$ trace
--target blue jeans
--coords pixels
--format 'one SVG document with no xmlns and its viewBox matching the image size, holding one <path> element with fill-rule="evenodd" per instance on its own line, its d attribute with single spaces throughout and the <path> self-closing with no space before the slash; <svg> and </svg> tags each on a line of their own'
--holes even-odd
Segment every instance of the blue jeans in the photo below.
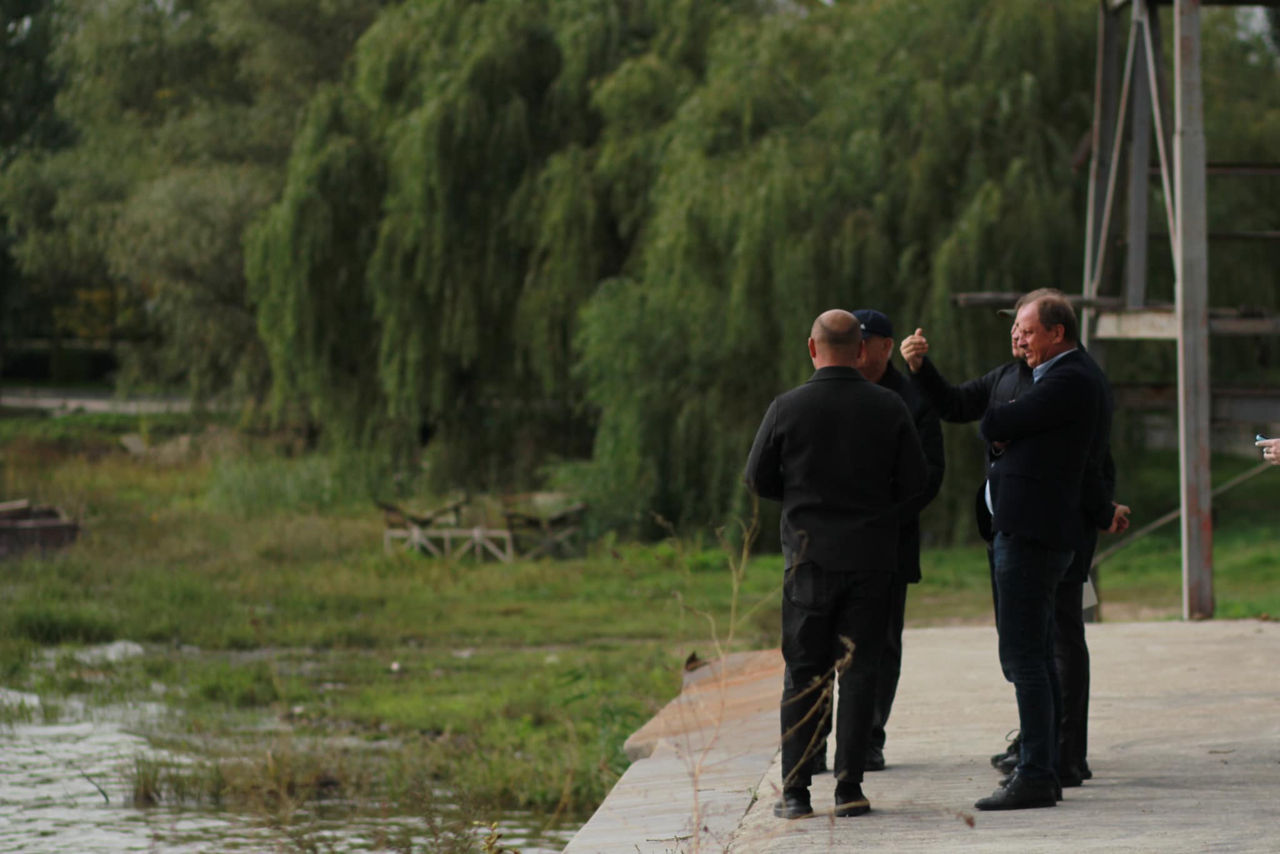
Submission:
<svg viewBox="0 0 1280 854">
<path fill-rule="evenodd" d="M 1021 751 L 1017 773 L 1029 780 L 1054 779 L 1058 747 L 1057 727 L 1061 714 L 1053 647 L 1055 592 L 1072 560 L 1073 550 L 1052 548 L 1032 539 L 1000 532 L 995 537 L 993 548 L 1000 663 L 1006 679 L 1014 685 L 1022 736 Z"/>
</svg>

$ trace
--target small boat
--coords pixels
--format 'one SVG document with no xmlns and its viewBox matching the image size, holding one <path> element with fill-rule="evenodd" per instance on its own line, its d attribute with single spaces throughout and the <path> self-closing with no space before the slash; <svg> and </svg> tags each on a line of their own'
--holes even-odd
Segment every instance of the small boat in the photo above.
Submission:
<svg viewBox="0 0 1280 854">
<path fill-rule="evenodd" d="M 79 523 L 67 518 L 59 508 L 45 505 L 34 505 L 26 499 L 0 502 L 0 560 L 18 556 L 30 550 L 37 549 L 43 554 L 49 550 L 64 547 L 74 542 L 79 532 Z"/>
</svg>

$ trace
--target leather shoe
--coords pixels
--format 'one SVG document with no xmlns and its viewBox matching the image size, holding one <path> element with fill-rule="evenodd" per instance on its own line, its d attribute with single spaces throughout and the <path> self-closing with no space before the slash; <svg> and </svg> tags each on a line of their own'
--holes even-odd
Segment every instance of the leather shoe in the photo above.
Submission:
<svg viewBox="0 0 1280 854">
<path fill-rule="evenodd" d="M 1002 778 L 998 781 L 998 785 L 1002 788 L 1007 787 L 1011 781 L 1017 775 L 1015 773 Z M 1054 786 L 1055 790 L 1055 796 L 1057 801 L 1063 800 L 1062 785 L 1055 782 Z"/>
<path fill-rule="evenodd" d="M 1005 785 L 998 788 L 991 795 L 976 802 L 974 807 L 980 810 L 1007 810 L 1050 807 L 1057 806 L 1056 786 L 1052 779 L 1029 781 L 1020 775 L 1015 774 Z"/>
<path fill-rule="evenodd" d="M 1059 773 L 1059 780 L 1062 787 L 1067 788 L 1072 788 L 1081 786 L 1085 778 L 1081 770 L 1075 767 L 1067 766 L 1061 769 Z"/>
<path fill-rule="evenodd" d="M 813 814 L 808 788 L 784 788 L 782 797 L 774 805 L 774 815 L 781 818 L 790 819 L 797 819 Z"/>
<path fill-rule="evenodd" d="M 885 770 L 886 764 L 882 749 L 874 744 L 868 747 L 864 762 L 864 771 L 870 772 Z"/>
<path fill-rule="evenodd" d="M 1011 773 L 1011 769 L 1006 770 L 1001 767 L 1003 763 L 1007 762 L 1008 758 L 1013 757 L 1015 766 L 1020 753 L 1021 735 L 1020 733 L 1013 738 L 1002 752 L 992 755 L 990 760 L 993 767 L 1005 773 Z"/>
<path fill-rule="evenodd" d="M 834 814 L 838 817 L 849 817 L 867 814 L 871 809 L 869 801 L 863 794 L 860 784 L 838 783 L 835 794 L 835 807 Z"/>
<path fill-rule="evenodd" d="M 999 759 L 999 762 L 992 761 L 993 767 L 1002 774 L 1008 775 L 1014 772 L 1021 758 L 1017 752 L 1013 754 L 1007 754 Z"/>
</svg>

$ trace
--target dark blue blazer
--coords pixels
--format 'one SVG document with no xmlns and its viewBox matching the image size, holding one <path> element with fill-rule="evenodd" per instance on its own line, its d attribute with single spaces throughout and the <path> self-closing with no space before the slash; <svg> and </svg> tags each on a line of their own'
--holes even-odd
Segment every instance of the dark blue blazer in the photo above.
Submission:
<svg viewBox="0 0 1280 854">
<path fill-rule="evenodd" d="M 1095 440 L 1104 393 L 1096 365 L 1079 349 L 1063 356 L 1048 369 L 1043 378 L 1010 402 L 991 405 L 983 417 L 980 430 L 989 442 L 1008 442 L 1002 455 L 995 459 L 989 470 L 993 508 L 993 530 L 1028 537 L 1055 548 L 1076 550 L 1083 532 L 1081 505 L 1085 478 L 1094 462 Z"/>
</svg>

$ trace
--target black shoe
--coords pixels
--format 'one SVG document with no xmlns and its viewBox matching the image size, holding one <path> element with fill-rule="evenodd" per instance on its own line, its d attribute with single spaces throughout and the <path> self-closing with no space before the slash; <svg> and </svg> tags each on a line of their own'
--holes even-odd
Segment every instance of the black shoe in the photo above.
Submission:
<svg viewBox="0 0 1280 854">
<path fill-rule="evenodd" d="M 1083 773 L 1079 768 L 1068 766 L 1064 766 L 1059 773 L 1059 780 L 1063 788 L 1072 788 L 1081 786 L 1085 778 Z"/>
<path fill-rule="evenodd" d="M 885 769 L 886 765 L 882 749 L 874 744 L 868 747 L 864 762 L 864 771 L 869 772 L 880 771 Z"/>
<path fill-rule="evenodd" d="M 838 783 L 835 794 L 835 807 L 834 814 L 838 817 L 849 817 L 867 814 L 871 809 L 869 801 L 863 794 L 860 784 Z"/>
<path fill-rule="evenodd" d="M 1034 808 L 1055 807 L 1057 801 L 1056 786 L 1052 779 L 1029 781 L 1016 774 L 1005 785 L 996 789 L 993 794 L 976 802 L 975 807 L 980 810 L 1008 810 Z"/>
<path fill-rule="evenodd" d="M 1082 760 L 1079 769 L 1080 775 L 1082 780 L 1087 780 L 1092 779 L 1093 775 L 1091 770 L 1085 761 Z"/>
<path fill-rule="evenodd" d="M 998 786 L 1004 788 L 1008 786 L 1011 781 L 1016 777 L 1016 773 L 1002 778 L 998 782 Z M 1057 801 L 1063 800 L 1062 785 L 1055 782 L 1054 786 L 1055 792 L 1055 797 Z"/>
<path fill-rule="evenodd" d="M 992 766 L 1006 774 L 1011 773 L 1011 769 L 1006 770 L 1001 768 L 1001 764 L 1007 762 L 1008 758 L 1012 756 L 1015 766 L 1020 754 L 1021 736 L 1020 731 L 1009 743 L 1003 752 L 992 755 L 990 759 Z"/>
<path fill-rule="evenodd" d="M 796 819 L 813 814 L 808 788 L 784 788 L 782 798 L 777 801 L 774 806 L 774 815 L 781 818 L 790 819 Z"/>
<path fill-rule="evenodd" d="M 1002 774 L 1007 775 L 1013 774 L 1020 760 L 1019 755 L 1015 754 L 1001 757 L 999 762 L 993 762 L 993 766 Z"/>
</svg>

